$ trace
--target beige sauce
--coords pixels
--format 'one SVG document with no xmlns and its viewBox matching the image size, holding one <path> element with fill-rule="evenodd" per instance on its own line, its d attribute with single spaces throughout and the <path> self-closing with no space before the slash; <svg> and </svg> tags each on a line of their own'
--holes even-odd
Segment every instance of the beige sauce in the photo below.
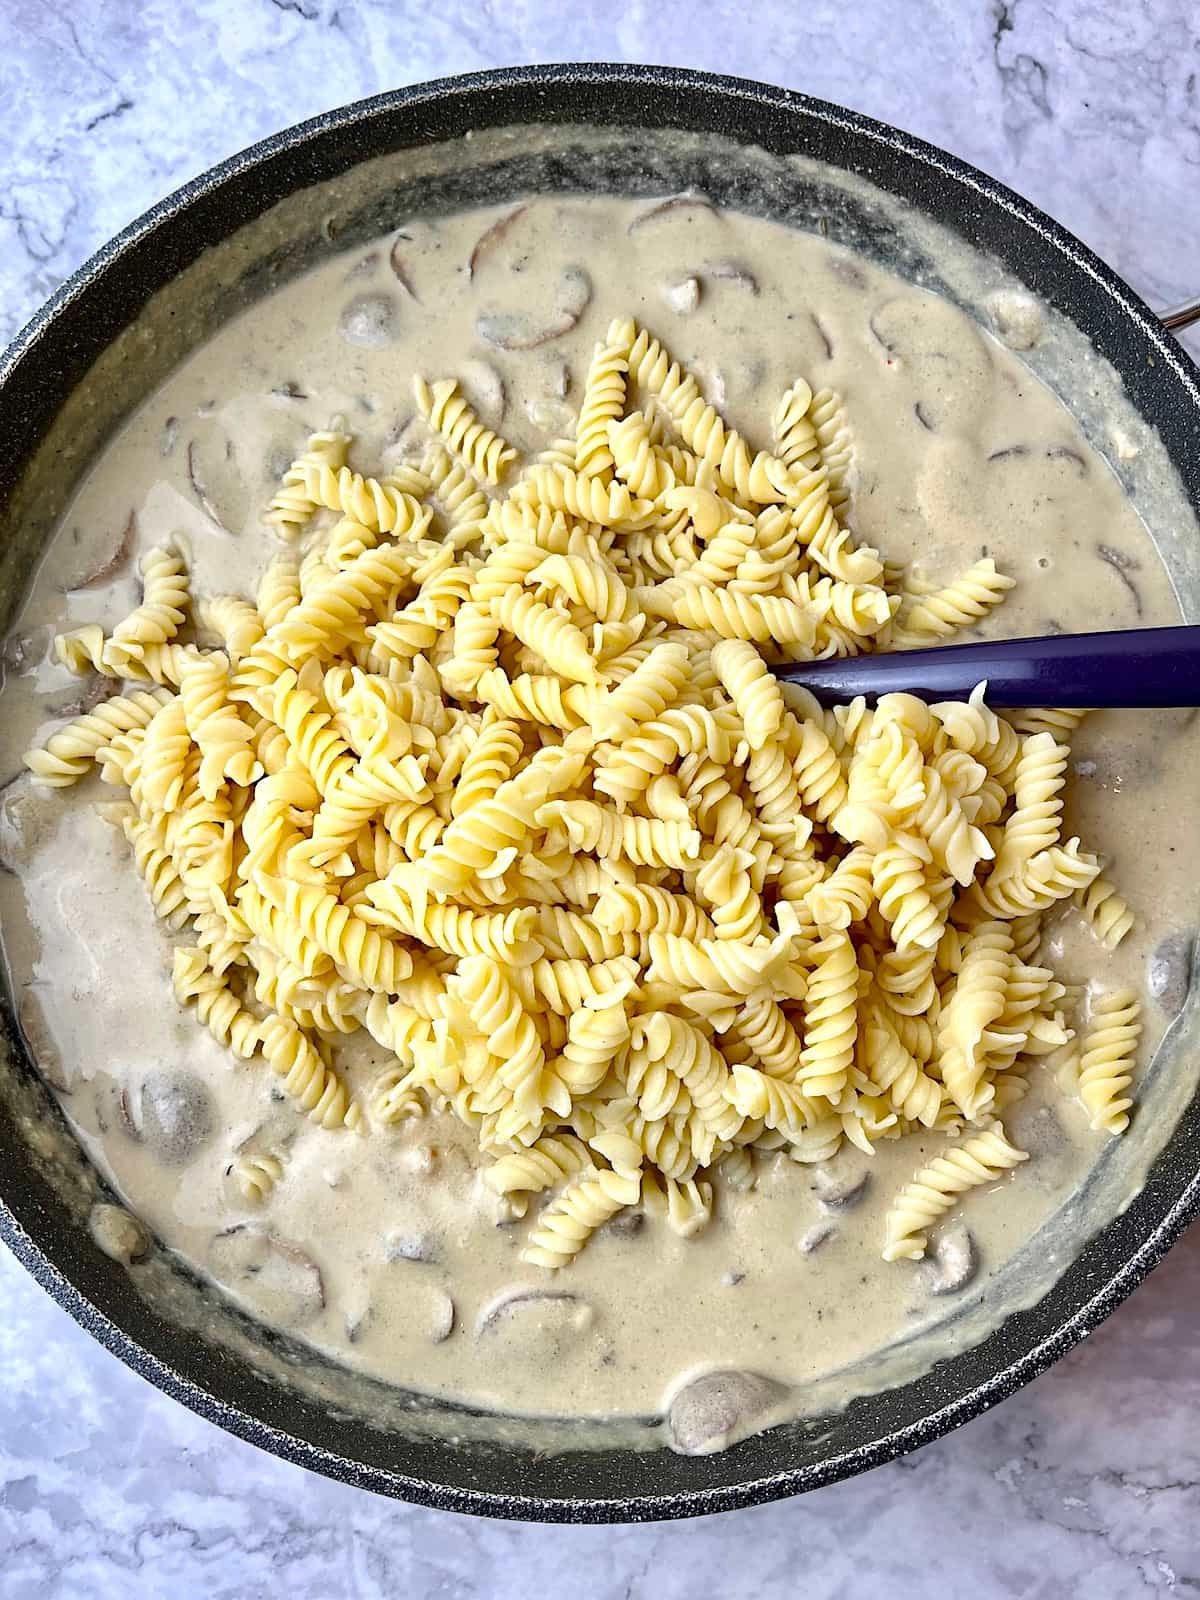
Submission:
<svg viewBox="0 0 1200 1600">
<path fill-rule="evenodd" d="M 1166 575 L 1136 514 L 1062 406 L 1016 359 L 955 308 L 814 237 L 697 207 L 670 209 L 627 231 L 645 202 L 538 201 L 470 275 L 471 250 L 498 212 L 414 225 L 396 246 L 405 284 L 390 267 L 390 242 L 335 259 L 244 313 L 189 359 L 132 418 L 83 483 L 38 574 L 7 655 L 0 776 L 79 699 L 79 685 L 46 659 L 47 625 L 114 619 L 137 600 L 133 564 L 83 590 L 136 513 L 135 550 L 181 533 L 191 542 L 198 592 L 250 592 L 273 546 L 257 519 L 290 457 L 338 412 L 357 436 L 354 464 L 375 471 L 414 448 L 410 374 L 460 375 L 487 418 L 528 449 L 570 428 L 591 346 L 618 310 L 635 313 L 696 371 L 726 415 L 763 443 L 776 397 L 798 375 L 841 391 L 857 442 L 852 520 L 861 537 L 943 581 L 986 552 L 1019 584 L 987 629 L 999 634 L 1148 625 L 1179 617 Z M 955 1311 L 955 1298 L 931 1300 L 924 1270 L 879 1260 L 888 1198 L 942 1142 L 918 1137 L 838 1158 L 839 1169 L 871 1173 L 860 1203 L 842 1211 L 822 1207 L 817 1174 L 782 1157 L 760 1159 L 752 1192 L 722 1191 L 712 1226 L 687 1242 L 649 1218 L 635 1231 L 608 1228 L 551 1285 L 558 1297 L 488 1312 L 502 1296 L 551 1281 L 518 1261 L 521 1227 L 502 1224 L 473 1167 L 470 1136 L 446 1118 L 376 1130 L 369 1139 L 315 1129 L 284 1102 L 262 1064 L 235 1061 L 173 1000 L 169 938 L 156 923 L 121 838 L 95 814 L 96 779 L 63 794 L 36 792 L 22 779 L 4 793 L 0 907 L 14 989 L 33 985 L 26 1029 L 88 1150 L 138 1218 L 253 1311 L 359 1369 L 410 1387 L 515 1413 L 653 1414 L 682 1374 L 711 1365 L 736 1365 L 800 1387 Z M 1070 908 L 1060 913 L 1046 944 L 1059 977 L 1081 985 L 1139 985 L 1153 951 L 1194 924 L 1193 867 L 1181 871 L 1181 824 L 1197 803 L 1197 736 L 1187 713 L 1102 713 L 1080 730 L 1069 828 L 1102 853 L 1139 918 L 1135 933 L 1110 957 Z M 1104 1144 L 1044 1070 L 1034 1069 L 1034 1089 L 1006 1118 L 1011 1137 L 1033 1155 L 1018 1174 L 962 1206 L 983 1260 L 972 1298 L 1076 1189 Z M 478 316 L 554 317 L 577 281 L 572 266 L 589 274 L 592 296 L 575 328 L 521 354 L 492 349 L 475 331 Z M 260 1208 L 247 1206 L 228 1176 L 239 1153 L 278 1153 L 285 1175 Z M 377 1047 L 355 1041 L 345 1055 L 351 1082 L 367 1084 L 383 1064 Z M 1147 1001 L 1143 1060 L 1149 1060 L 1174 998 Z M 697 280 L 700 303 L 689 311 L 677 285 Z M 1038 337 L 1024 307 L 1018 344 Z"/>
</svg>

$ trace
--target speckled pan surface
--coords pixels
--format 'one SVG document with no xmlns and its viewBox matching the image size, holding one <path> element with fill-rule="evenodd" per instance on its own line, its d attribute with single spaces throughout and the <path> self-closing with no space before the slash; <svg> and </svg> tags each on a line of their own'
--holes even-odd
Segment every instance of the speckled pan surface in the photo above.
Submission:
<svg viewBox="0 0 1200 1600">
<path fill-rule="evenodd" d="M 135 348 L 116 336 L 204 250 L 285 197 L 388 152 L 524 124 L 589 124 L 638 130 L 609 147 L 607 163 L 583 160 L 566 125 L 534 158 L 487 161 L 439 179 L 437 204 L 469 204 L 482 182 L 564 189 L 620 182 L 651 194 L 684 177 L 728 203 L 760 209 L 771 202 L 754 185 L 754 165 L 728 162 L 726 142 L 806 155 L 862 177 L 979 244 L 1079 326 L 1121 375 L 1135 407 L 1156 428 L 1193 505 L 1200 503 L 1200 467 L 1192 448 L 1200 413 L 1195 370 L 1137 299 L 1081 246 L 1022 201 L 948 157 L 851 114 L 762 86 L 669 70 L 577 67 L 467 77 L 381 97 L 282 134 L 191 184 L 132 227 L 66 285 L 0 363 L 0 424 L 12 446 L 0 464 L 1 582 L 9 595 L 19 586 L 54 510 L 37 449 L 67 397 L 101 354 L 145 386 L 177 359 L 187 327 Z M 1027 1382 L 1110 1312 L 1160 1257 L 1200 1205 L 1191 1160 L 1200 1112 L 1190 1107 L 1141 1195 L 1089 1246 L 1049 1293 L 974 1348 L 907 1384 L 855 1402 L 842 1414 L 771 1431 L 718 1456 L 685 1459 L 656 1448 L 608 1450 L 594 1428 L 542 1440 L 552 1451 L 508 1443 L 456 1413 L 381 1397 L 294 1381 L 311 1359 L 222 1312 L 194 1285 L 177 1285 L 170 1315 L 152 1278 L 175 1270 L 153 1258 L 139 1286 L 94 1247 L 83 1223 L 97 1184 L 59 1134 L 29 1138 L 30 1118 L 58 1116 L 22 1062 L 6 1010 L 13 1061 L 0 1069 L 0 1220 L 6 1241 L 62 1305 L 135 1369 L 206 1416 L 264 1447 L 338 1478 L 428 1504 L 504 1516 L 589 1521 L 692 1515 L 796 1492 L 853 1473 L 932 1439 Z M 207 317 L 260 289 L 320 246 L 317 237 L 226 260 L 208 286 Z M 864 247 L 896 252 L 869 209 L 852 214 L 811 188 L 793 196 L 799 225 L 827 211 L 830 228 Z M 57 473 L 69 479 L 115 418 L 95 403 L 75 413 Z M 348 205 L 334 228 L 343 243 L 394 224 L 413 195 L 394 194 L 390 204 Z M 673 164 L 658 128 L 713 135 L 710 153 L 695 141 L 686 171 Z M 382 1426 L 367 1422 L 377 1399 Z"/>
</svg>

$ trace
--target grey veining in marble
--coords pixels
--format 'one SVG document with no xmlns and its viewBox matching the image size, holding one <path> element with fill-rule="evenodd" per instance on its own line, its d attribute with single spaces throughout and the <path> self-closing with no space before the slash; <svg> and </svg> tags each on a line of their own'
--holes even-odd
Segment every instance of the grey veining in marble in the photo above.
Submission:
<svg viewBox="0 0 1200 1600">
<path fill-rule="evenodd" d="M 563 1572 L 584 1572 L 594 1600 L 725 1596 L 925 1599 L 969 1584 L 972 1595 L 1050 1600 L 1080 1592 L 1093 1600 L 1200 1592 L 1200 1234 L 1193 1233 L 1125 1308 L 1062 1364 L 1001 1408 L 912 1458 L 799 1501 L 685 1525 L 613 1530 L 528 1528 L 479 1522 L 393 1505 L 277 1462 L 191 1416 L 98 1348 L 0 1251 L 0 1600 L 96 1596 L 326 1597 L 473 1596 L 537 1600 L 563 1594 Z M 1118 8 L 1096 0 L 807 1 L 649 0 L 557 6 L 549 0 L 444 0 L 434 7 L 394 0 L 0 0 L 0 91 L 5 145 L 0 170 L 0 340 L 10 335 L 67 273 L 123 224 L 182 180 L 275 128 L 395 84 L 488 65 L 563 59 L 666 60 L 776 80 L 855 107 L 929 138 L 1009 181 L 1092 244 L 1156 305 L 1196 292 L 1200 167 L 1200 16 L 1192 0 L 1145 0 Z"/>
</svg>

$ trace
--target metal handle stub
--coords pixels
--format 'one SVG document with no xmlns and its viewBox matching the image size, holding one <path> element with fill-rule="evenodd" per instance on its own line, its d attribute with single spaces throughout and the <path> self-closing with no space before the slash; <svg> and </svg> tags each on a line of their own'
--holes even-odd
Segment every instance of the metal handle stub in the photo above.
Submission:
<svg viewBox="0 0 1200 1600">
<path fill-rule="evenodd" d="M 1168 310 L 1159 313 L 1159 319 L 1166 329 L 1176 333 L 1200 320 L 1200 298 L 1184 302 Z"/>
</svg>

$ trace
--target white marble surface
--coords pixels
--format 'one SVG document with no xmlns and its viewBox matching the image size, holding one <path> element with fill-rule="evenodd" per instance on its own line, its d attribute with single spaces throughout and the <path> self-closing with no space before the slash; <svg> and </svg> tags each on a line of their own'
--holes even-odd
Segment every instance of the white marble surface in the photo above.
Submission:
<svg viewBox="0 0 1200 1600">
<path fill-rule="evenodd" d="M 1194 1233 L 1126 1307 L 1064 1363 L 998 1410 L 908 1460 L 796 1502 L 688 1524 L 617 1530 L 527 1528 L 479 1522 L 394 1505 L 279 1463 L 198 1420 L 134 1376 L 86 1337 L 0 1250 L 0 1597 L 273 1596 L 560 1596 L 565 1572 L 587 1572 L 583 1591 L 599 1600 L 686 1596 L 931 1597 L 965 1581 L 976 1596 L 1053 1597 L 1081 1592 L 1096 1600 L 1200 1590 L 1200 1233 Z M 0 0 L 0 88 L 6 155 L 0 167 L 0 339 L 13 332 L 56 283 L 115 230 L 183 179 L 276 127 L 398 83 L 489 65 L 562 59 L 666 60 L 779 80 L 877 115 L 948 147 L 1020 188 L 1105 255 L 1156 304 L 1195 292 L 1200 136 L 1200 15 L 1190 0 L 1146 0 L 1116 9 L 1096 0 L 926 0 L 919 6 L 876 1 L 666 0 L 415 4 L 408 0 L 82 0 L 55 8 L 39 0 Z"/>
</svg>

